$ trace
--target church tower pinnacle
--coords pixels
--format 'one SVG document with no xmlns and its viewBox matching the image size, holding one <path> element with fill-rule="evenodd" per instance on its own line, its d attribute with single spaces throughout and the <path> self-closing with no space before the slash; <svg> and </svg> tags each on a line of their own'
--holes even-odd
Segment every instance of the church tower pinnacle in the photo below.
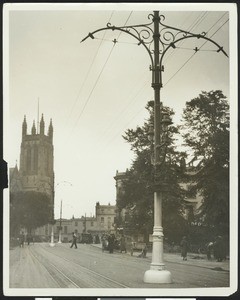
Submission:
<svg viewBox="0 0 240 300">
<path fill-rule="evenodd" d="M 41 118 L 40 125 L 40 135 L 44 135 L 44 131 L 45 125 L 43 117 L 43 113 Z"/>
<path fill-rule="evenodd" d="M 35 120 L 34 119 L 30 134 L 27 134 L 27 127 L 26 116 L 24 116 L 24 120 L 22 124 L 22 139 L 20 157 L 19 178 L 21 178 L 22 191 L 35 191 L 44 193 L 48 195 L 50 200 L 50 204 L 51 214 L 54 214 L 54 158 L 53 135 L 53 130 L 52 119 L 50 123 L 48 130 L 48 135 L 44 134 L 45 127 L 44 116 L 42 114 L 39 126 L 40 131 L 37 133 Z"/>
<path fill-rule="evenodd" d="M 50 119 L 50 124 L 48 130 L 48 135 L 52 143 L 53 135 L 53 130 L 52 119 Z"/>
<path fill-rule="evenodd" d="M 36 132 L 35 121 L 33 121 L 32 131 L 32 135 L 36 135 Z"/>
<path fill-rule="evenodd" d="M 27 128 L 26 115 L 24 116 L 24 120 L 22 124 L 22 137 L 25 137 L 27 134 Z"/>
</svg>

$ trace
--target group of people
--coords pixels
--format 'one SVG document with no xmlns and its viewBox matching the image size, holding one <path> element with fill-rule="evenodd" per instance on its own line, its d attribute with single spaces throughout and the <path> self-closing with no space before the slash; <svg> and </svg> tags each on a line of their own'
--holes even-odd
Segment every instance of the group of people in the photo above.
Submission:
<svg viewBox="0 0 240 300">
<path fill-rule="evenodd" d="M 101 239 L 102 243 L 102 251 L 107 250 L 110 252 L 108 253 L 113 253 L 114 249 L 116 249 L 120 250 L 121 253 L 124 252 L 126 253 L 127 252 L 126 247 L 126 243 L 125 236 L 122 234 L 120 238 L 121 239 L 117 239 L 114 234 L 115 233 L 111 233 L 109 234 L 104 234 Z"/>
<path fill-rule="evenodd" d="M 212 259 L 212 255 L 217 260 L 215 261 L 220 262 L 226 259 L 226 253 L 225 244 L 223 239 L 222 236 L 217 236 L 216 240 L 214 242 L 210 242 L 206 245 L 206 249 L 207 259 L 210 260 Z M 185 260 L 186 262 L 187 258 L 187 254 L 189 250 L 189 243 L 186 236 L 184 236 L 180 244 L 181 248 L 181 255 L 184 261 Z"/>
<path fill-rule="evenodd" d="M 30 245 L 31 241 L 34 245 L 34 237 L 32 235 L 28 234 L 25 236 L 24 232 L 21 232 L 19 239 L 19 245 L 22 249 L 23 248 L 26 241 L 27 245 Z"/>
<path fill-rule="evenodd" d="M 226 253 L 225 244 L 223 239 L 222 236 L 217 236 L 215 242 L 209 242 L 207 245 L 207 256 L 208 260 L 212 260 L 212 254 L 217 261 L 217 262 L 221 262 L 226 259 Z"/>
<path fill-rule="evenodd" d="M 104 234 L 101 239 L 102 243 L 102 251 L 107 250 L 110 252 L 108 253 L 113 253 L 115 247 L 116 239 L 115 235 L 112 233 L 110 234 Z"/>
</svg>

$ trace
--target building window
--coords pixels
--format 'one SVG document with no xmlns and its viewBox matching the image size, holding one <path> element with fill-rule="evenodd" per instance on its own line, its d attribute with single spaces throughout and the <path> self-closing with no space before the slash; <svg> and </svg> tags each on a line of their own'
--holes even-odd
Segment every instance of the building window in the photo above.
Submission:
<svg viewBox="0 0 240 300">
<path fill-rule="evenodd" d="M 49 227 L 45 226 L 45 235 L 48 235 L 48 228 Z"/>
<path fill-rule="evenodd" d="M 104 223 L 104 217 L 101 217 L 101 223 Z"/>
<path fill-rule="evenodd" d="M 75 226 L 78 226 L 78 222 L 75 221 Z"/>
<path fill-rule="evenodd" d="M 29 148 L 28 147 L 27 152 L 26 167 L 27 172 L 29 172 L 31 169 L 31 149 Z"/>
<path fill-rule="evenodd" d="M 67 226 L 64 226 L 64 233 L 67 234 Z"/>
<path fill-rule="evenodd" d="M 33 151 L 34 155 L 34 167 L 33 165 L 34 169 L 35 174 L 37 174 L 38 166 L 38 149 L 36 145 L 34 147 L 34 153 Z"/>
<path fill-rule="evenodd" d="M 101 212 L 102 213 L 104 213 L 104 209 L 102 207 Z"/>
<path fill-rule="evenodd" d="M 91 226 L 93 227 L 94 226 L 94 222 L 92 220 L 91 222 Z"/>
</svg>

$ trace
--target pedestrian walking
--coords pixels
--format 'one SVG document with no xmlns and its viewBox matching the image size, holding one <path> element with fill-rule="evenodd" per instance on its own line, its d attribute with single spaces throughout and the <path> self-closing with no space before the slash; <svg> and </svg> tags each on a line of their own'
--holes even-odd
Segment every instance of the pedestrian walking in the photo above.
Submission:
<svg viewBox="0 0 240 300">
<path fill-rule="evenodd" d="M 120 241 L 120 251 L 122 254 L 123 250 L 126 254 L 127 251 L 126 250 L 126 244 L 125 237 L 126 236 L 122 235 Z"/>
<path fill-rule="evenodd" d="M 70 247 L 71 249 L 74 245 L 76 250 L 77 247 L 77 242 L 76 244 L 77 240 L 77 237 L 75 233 L 73 231 L 72 236 L 72 243 Z"/>
<path fill-rule="evenodd" d="M 115 237 L 113 233 L 109 235 L 108 240 L 108 247 L 109 253 L 113 253 L 114 247 Z"/>
<path fill-rule="evenodd" d="M 29 244 L 30 246 L 30 242 L 32 241 L 32 238 L 30 234 L 27 234 L 26 238 L 28 246 Z"/>
<path fill-rule="evenodd" d="M 187 259 L 188 246 L 188 242 L 186 236 L 184 236 L 180 244 L 181 248 L 181 256 L 182 256 L 184 261 L 188 260 Z"/>
<path fill-rule="evenodd" d="M 216 239 L 215 243 L 214 244 L 214 256 L 217 262 L 222 262 L 222 260 L 226 259 L 226 255 L 225 251 L 224 244 L 222 236 L 218 236 Z"/>
<path fill-rule="evenodd" d="M 207 259 L 210 260 L 211 260 L 212 256 L 213 248 L 214 245 L 213 242 L 210 242 L 208 243 L 206 249 L 207 247 Z"/>
<path fill-rule="evenodd" d="M 24 245 L 25 237 L 23 232 L 21 232 L 19 239 L 20 247 L 22 247 L 23 249 Z"/>
<path fill-rule="evenodd" d="M 100 243 L 100 239 L 98 233 L 95 237 L 95 243 L 98 244 Z"/>
<path fill-rule="evenodd" d="M 147 245 L 146 243 L 143 247 L 141 252 L 138 256 L 138 257 L 145 258 L 146 258 L 147 250 Z"/>
</svg>

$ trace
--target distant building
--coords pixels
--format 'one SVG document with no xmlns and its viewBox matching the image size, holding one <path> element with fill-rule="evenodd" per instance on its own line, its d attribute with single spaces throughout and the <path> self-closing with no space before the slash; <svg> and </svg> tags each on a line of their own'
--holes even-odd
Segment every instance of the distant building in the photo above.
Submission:
<svg viewBox="0 0 240 300">
<path fill-rule="evenodd" d="M 127 177 L 126 173 L 127 173 L 128 169 L 126 169 L 126 172 L 120 172 L 117 169 L 115 177 L 114 175 L 114 178 L 116 182 L 115 186 L 116 188 L 116 204 L 120 198 L 124 193 L 124 181 L 128 180 L 127 179 Z M 117 204 L 117 212 L 116 210 L 117 217 L 116 215 L 117 221 L 117 225 L 120 227 L 118 228 L 122 228 L 123 224 L 126 220 L 126 214 L 128 217 L 128 211 L 124 208 L 120 210 Z"/>
<path fill-rule="evenodd" d="M 124 208 L 120 210 L 118 207 L 118 202 L 121 196 L 124 195 L 124 181 L 128 181 L 127 174 L 127 169 L 126 172 L 117 172 L 114 178 L 116 182 L 116 192 L 117 214 L 117 225 L 127 234 L 133 235 L 133 229 L 128 227 L 128 219 L 131 211 Z M 185 198 L 183 204 L 183 217 L 191 223 L 194 223 L 194 218 L 199 212 L 202 202 L 202 198 L 199 191 L 197 191 L 196 194 L 192 194 Z M 181 161 L 181 166 L 184 167 L 186 174 L 190 175 L 190 177 L 196 173 L 196 168 L 193 164 L 195 160 L 194 159 L 187 164 L 186 165 L 185 161 Z M 182 188 L 186 190 L 190 190 L 191 186 L 195 185 L 195 182 L 190 179 L 188 182 L 179 183 Z"/>
<path fill-rule="evenodd" d="M 93 237 L 97 235 L 101 236 L 101 235 L 105 233 L 114 232 L 115 230 L 116 206 L 108 204 L 109 205 L 101 205 L 98 201 L 95 208 L 96 216 L 94 217 L 89 217 L 83 216 L 80 218 L 75 218 L 74 216 L 70 219 L 57 219 L 54 225 L 54 233 L 55 241 L 58 240 L 59 236 L 60 229 L 62 228 L 61 235 L 63 242 L 69 242 L 72 238 L 72 232 L 75 232 L 80 242 L 81 238 L 81 234 L 91 234 Z M 39 236 L 43 240 L 50 239 L 51 231 L 51 226 L 47 225 L 42 227 L 35 230 L 35 235 Z"/>
<path fill-rule="evenodd" d="M 110 205 L 110 203 L 107 205 L 100 205 L 100 203 L 98 201 L 96 204 L 96 216 L 97 222 L 101 231 L 114 231 L 115 229 L 115 225 L 114 227 L 116 215 L 116 206 L 114 205 Z"/>
<path fill-rule="evenodd" d="M 202 203 L 202 197 L 200 193 L 200 191 L 196 191 L 196 193 L 190 193 L 184 200 L 184 217 L 190 224 L 195 222 L 195 216 L 200 212 Z M 186 165 L 185 172 L 189 177 L 190 178 L 188 182 L 180 183 L 180 185 L 183 189 L 187 191 L 191 191 L 191 188 L 195 186 L 195 184 L 196 184 L 194 180 L 191 180 L 196 173 L 198 169 L 198 167 L 194 166 L 194 164 L 195 158 L 192 160 L 187 164 Z"/>
<path fill-rule="evenodd" d="M 33 191 L 45 193 L 50 197 L 50 206 L 52 217 L 54 217 L 54 159 L 53 136 L 53 132 L 52 119 L 50 122 L 47 135 L 45 135 L 45 122 L 42 114 L 39 126 L 40 127 L 39 132 L 37 131 L 34 120 L 31 130 L 31 134 L 27 134 L 27 126 L 26 115 L 22 124 L 22 138 L 20 156 L 20 166 L 18 171 L 17 163 L 14 168 L 10 168 L 10 192 L 15 193 L 19 191 Z"/>
</svg>

